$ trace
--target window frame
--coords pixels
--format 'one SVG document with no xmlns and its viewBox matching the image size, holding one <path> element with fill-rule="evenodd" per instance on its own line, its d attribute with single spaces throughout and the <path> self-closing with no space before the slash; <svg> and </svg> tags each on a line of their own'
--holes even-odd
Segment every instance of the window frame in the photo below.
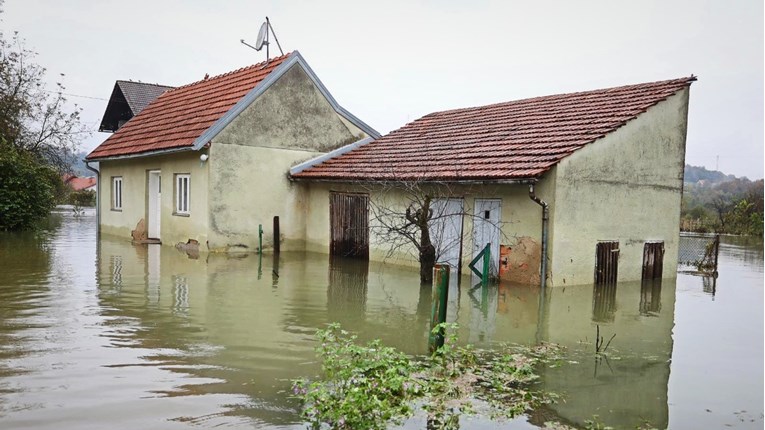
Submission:
<svg viewBox="0 0 765 430">
<path fill-rule="evenodd" d="M 174 210 L 173 215 L 180 216 L 190 216 L 190 173 L 176 173 L 174 176 Z"/>
<path fill-rule="evenodd" d="M 111 176 L 111 210 L 121 212 L 123 208 L 123 188 L 124 182 L 122 176 Z"/>
</svg>

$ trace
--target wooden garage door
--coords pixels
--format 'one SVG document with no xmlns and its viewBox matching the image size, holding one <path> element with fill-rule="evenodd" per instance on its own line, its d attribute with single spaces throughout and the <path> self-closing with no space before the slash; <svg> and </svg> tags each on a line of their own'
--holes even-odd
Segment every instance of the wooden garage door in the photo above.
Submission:
<svg viewBox="0 0 765 430">
<path fill-rule="evenodd" d="M 347 257 L 368 258 L 369 252 L 369 218 L 368 214 L 369 200 L 368 195 L 351 193 L 330 192 L 330 255 Z"/>
</svg>

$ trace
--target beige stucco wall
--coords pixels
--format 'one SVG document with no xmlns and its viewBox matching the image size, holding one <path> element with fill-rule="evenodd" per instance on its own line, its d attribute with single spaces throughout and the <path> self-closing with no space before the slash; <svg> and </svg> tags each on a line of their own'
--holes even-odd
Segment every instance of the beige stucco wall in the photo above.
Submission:
<svg viewBox="0 0 765 430">
<path fill-rule="evenodd" d="M 565 158 L 557 167 L 555 196 L 553 204 L 554 224 L 551 284 L 557 286 L 590 283 L 594 280 L 595 252 L 597 240 L 618 240 L 620 244 L 618 275 L 619 281 L 641 279 L 643 244 L 650 240 L 663 240 L 665 244 L 664 277 L 673 277 L 676 273 L 688 103 L 688 88 L 654 106 L 616 131 Z"/>
<path fill-rule="evenodd" d="M 208 214 L 207 209 L 208 202 L 207 185 L 208 163 L 201 163 L 199 158 L 200 152 L 190 151 L 169 155 L 121 160 L 105 161 L 100 162 L 101 196 L 99 203 L 101 212 L 101 233 L 131 239 L 131 232 L 142 218 L 147 221 L 147 195 L 148 171 L 153 170 L 161 170 L 161 215 L 160 238 L 164 244 L 173 245 L 193 239 L 199 241 L 203 245 L 207 239 Z M 175 193 L 174 174 L 190 174 L 190 216 L 178 216 L 173 214 L 175 207 Z M 113 176 L 123 177 L 122 194 L 122 211 L 116 211 L 111 209 L 112 195 L 111 185 Z"/>
<path fill-rule="evenodd" d="M 533 258 L 520 261 L 511 257 L 510 273 L 505 277 L 518 282 L 532 284 L 539 282 L 539 273 L 542 208 L 530 199 L 528 185 L 504 185 L 452 185 L 448 195 L 435 193 L 435 196 L 443 198 L 464 198 L 464 214 L 474 214 L 475 199 L 501 199 L 500 243 L 511 247 L 511 252 L 530 253 Z M 306 212 L 305 245 L 308 251 L 328 253 L 330 240 L 329 203 L 331 191 L 346 192 L 360 192 L 370 194 L 370 206 L 398 207 L 397 212 L 403 214 L 410 199 L 404 192 L 388 189 L 383 194 L 378 187 L 357 184 L 313 182 L 304 184 Z M 375 233 L 381 224 L 375 219 L 375 209 L 370 207 L 370 259 L 411 266 L 418 265 L 415 246 L 407 245 L 389 255 L 390 243 Z M 473 257 L 473 216 L 465 216 L 463 225 L 462 266 L 463 273 L 469 272 L 467 265 Z M 546 176 L 536 187 L 536 194 L 545 201 L 552 198 L 554 176 Z"/>
<path fill-rule="evenodd" d="M 258 225 L 262 223 L 264 231 L 263 245 L 265 249 L 273 247 L 273 216 L 280 216 L 281 245 L 284 250 L 303 249 L 307 216 L 312 216 L 306 211 L 304 189 L 286 179 L 289 168 L 296 164 L 365 137 L 363 132 L 346 121 L 342 121 L 331 105 L 300 66 L 296 64 L 214 138 L 210 150 L 210 229 L 209 238 L 210 249 L 216 251 L 256 251 L 258 246 Z"/>
</svg>

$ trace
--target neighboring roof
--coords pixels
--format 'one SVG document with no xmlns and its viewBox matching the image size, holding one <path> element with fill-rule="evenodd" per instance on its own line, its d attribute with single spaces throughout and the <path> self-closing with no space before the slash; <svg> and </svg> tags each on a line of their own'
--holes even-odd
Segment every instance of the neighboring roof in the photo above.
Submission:
<svg viewBox="0 0 765 430">
<path fill-rule="evenodd" d="M 166 91 L 140 113 L 111 136 L 85 158 L 89 160 L 140 156 L 202 148 L 229 123 L 293 65 L 299 63 L 336 111 L 370 136 L 379 137 L 377 132 L 339 106 L 297 51 L 289 54 L 224 74 Z"/>
<path fill-rule="evenodd" d="M 99 127 L 99 131 L 117 131 L 121 125 L 139 113 L 150 103 L 164 92 L 175 87 L 156 84 L 129 81 L 117 80 L 114 87 Z"/>
<path fill-rule="evenodd" d="M 96 177 L 77 177 L 73 175 L 66 175 L 64 178 L 64 183 L 75 191 L 83 190 L 96 185 Z"/>
<path fill-rule="evenodd" d="M 174 88 L 174 87 L 156 84 L 119 80 L 115 83 L 121 90 L 128 104 L 134 115 L 138 114 L 148 105 L 163 93 Z"/>
<path fill-rule="evenodd" d="M 476 107 L 438 112 L 427 115 L 374 141 L 327 160 L 316 159 L 313 166 L 304 164 L 302 169 L 293 168 L 290 175 L 296 179 L 339 180 L 421 180 L 440 181 L 533 179 L 540 176 L 571 153 L 619 128 L 651 107 L 690 85 L 697 78 L 691 77 L 584 92 L 547 96 Z"/>
</svg>

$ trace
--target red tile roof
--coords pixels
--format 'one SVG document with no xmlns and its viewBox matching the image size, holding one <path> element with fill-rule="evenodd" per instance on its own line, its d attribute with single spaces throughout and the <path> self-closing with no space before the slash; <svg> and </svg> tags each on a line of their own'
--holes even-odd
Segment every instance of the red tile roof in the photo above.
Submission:
<svg viewBox="0 0 765 430">
<path fill-rule="evenodd" d="M 538 177 L 571 153 L 617 129 L 651 107 L 690 85 L 697 78 L 689 77 L 585 92 L 539 97 L 484 106 L 431 113 L 384 136 L 379 139 L 292 175 L 296 179 L 354 180 L 491 180 L 533 178 Z"/>
<path fill-rule="evenodd" d="M 65 184 L 75 191 L 80 191 L 92 186 L 96 185 L 96 177 L 79 177 L 72 175 L 64 175 L 63 179 Z"/>
<path fill-rule="evenodd" d="M 260 63 L 173 89 L 164 92 L 87 156 L 88 160 L 117 156 L 137 155 L 156 151 L 191 147 L 200 136 L 291 55 L 287 54 L 272 59 L 267 63 Z"/>
</svg>

